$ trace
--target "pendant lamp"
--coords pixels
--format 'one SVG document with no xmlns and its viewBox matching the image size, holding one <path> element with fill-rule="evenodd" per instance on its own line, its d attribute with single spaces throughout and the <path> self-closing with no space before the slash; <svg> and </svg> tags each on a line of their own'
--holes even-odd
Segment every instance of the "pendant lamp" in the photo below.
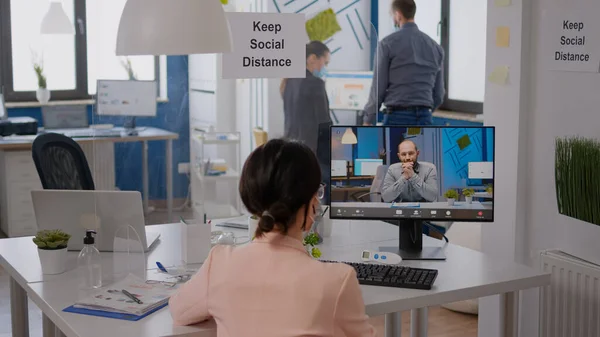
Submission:
<svg viewBox="0 0 600 337">
<path fill-rule="evenodd" d="M 120 56 L 131 55 L 181 55 L 231 52 L 233 48 L 229 24 L 220 0 L 128 0 L 124 8 L 120 21 L 117 38 L 116 55 Z"/>
<path fill-rule="evenodd" d="M 73 35 L 75 32 L 74 28 L 74 24 L 71 22 L 63 8 L 62 3 L 54 1 L 50 3 L 49 9 L 42 21 L 40 32 L 42 34 L 68 34 Z"/>
<path fill-rule="evenodd" d="M 344 144 L 357 144 L 357 138 L 351 128 L 347 128 L 345 132 L 342 137 L 341 143 Z"/>
</svg>

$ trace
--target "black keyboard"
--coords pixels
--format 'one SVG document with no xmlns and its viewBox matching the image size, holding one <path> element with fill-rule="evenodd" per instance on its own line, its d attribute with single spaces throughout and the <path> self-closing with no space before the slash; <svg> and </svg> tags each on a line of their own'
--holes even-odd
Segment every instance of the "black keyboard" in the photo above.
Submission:
<svg viewBox="0 0 600 337">
<path fill-rule="evenodd" d="M 389 287 L 406 288 L 414 289 L 431 290 L 432 287 L 438 274 L 438 270 L 430 269 L 413 268 L 402 266 L 379 264 L 373 264 L 335 261 L 321 260 L 322 262 L 331 263 L 344 263 L 353 267 L 356 271 L 359 284 Z"/>
</svg>

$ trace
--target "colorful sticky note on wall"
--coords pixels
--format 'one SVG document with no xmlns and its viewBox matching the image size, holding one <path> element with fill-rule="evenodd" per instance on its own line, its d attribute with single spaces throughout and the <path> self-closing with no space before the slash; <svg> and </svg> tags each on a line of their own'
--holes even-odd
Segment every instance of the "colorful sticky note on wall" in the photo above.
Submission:
<svg viewBox="0 0 600 337">
<path fill-rule="evenodd" d="M 221 2 L 223 5 L 227 5 L 228 4 L 228 0 L 221 0 Z"/>
<path fill-rule="evenodd" d="M 500 26 L 502 27 L 497 27 L 496 32 L 496 46 L 499 47 L 509 47 L 510 43 L 510 28 L 505 26 Z"/>
<path fill-rule="evenodd" d="M 421 134 L 421 128 L 408 128 L 407 130 L 407 134 L 408 136 L 419 135 Z"/>
<path fill-rule="evenodd" d="M 464 135 L 458 139 L 456 141 L 460 149 L 461 150 L 462 150 L 469 146 L 471 143 L 470 137 L 466 134 Z"/>
<path fill-rule="evenodd" d="M 339 23 L 338 23 L 336 15 L 333 9 L 329 8 L 319 13 L 312 18 L 306 21 L 306 24 L 305 24 L 308 37 L 312 41 L 324 41 L 328 39 L 341 30 Z"/>
<path fill-rule="evenodd" d="M 492 72 L 489 76 L 488 79 L 491 83 L 499 84 L 500 85 L 504 85 L 507 83 L 509 71 L 509 67 L 507 66 L 497 66 Z"/>
<path fill-rule="evenodd" d="M 495 2 L 494 2 L 496 7 L 503 7 L 510 6 L 511 4 L 511 0 L 495 0 Z"/>
</svg>

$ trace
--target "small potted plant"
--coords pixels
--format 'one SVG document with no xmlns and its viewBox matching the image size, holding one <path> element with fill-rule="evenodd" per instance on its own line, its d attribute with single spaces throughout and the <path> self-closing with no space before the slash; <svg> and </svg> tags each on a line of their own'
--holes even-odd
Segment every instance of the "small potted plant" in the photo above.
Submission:
<svg viewBox="0 0 600 337">
<path fill-rule="evenodd" d="M 473 195 L 474 197 L 475 192 L 473 188 L 466 188 L 462 190 L 462 194 L 466 197 L 465 198 L 467 204 L 471 204 L 473 200 Z"/>
<path fill-rule="evenodd" d="M 318 258 L 321 257 L 321 252 L 319 248 L 315 247 L 318 243 L 319 242 L 319 238 L 318 234 L 313 232 L 314 233 L 309 233 L 304 239 L 303 243 L 306 248 L 308 253 L 314 258 Z"/>
<path fill-rule="evenodd" d="M 453 189 L 450 189 L 445 192 L 444 196 L 447 200 L 448 204 L 448 206 L 453 206 L 456 200 L 457 198 L 458 200 L 458 193 L 457 191 Z"/>
<path fill-rule="evenodd" d="M 488 184 L 486 187 L 485 191 L 491 196 L 493 196 L 493 186 L 492 184 Z"/>
<path fill-rule="evenodd" d="M 42 270 L 43 274 L 58 274 L 62 273 L 66 270 L 67 252 L 67 245 L 71 236 L 68 234 L 60 230 L 43 230 L 37 232 L 36 236 L 33 238 L 33 242 L 37 245 Z"/>
<path fill-rule="evenodd" d="M 44 72 L 43 63 L 35 61 L 33 65 L 34 70 L 37 77 L 38 83 L 38 88 L 36 94 L 36 98 L 41 104 L 45 104 L 49 102 L 50 98 L 50 92 L 47 88 L 47 81 Z"/>
<path fill-rule="evenodd" d="M 121 62 L 122 67 L 123 67 L 127 73 L 128 77 L 129 80 L 133 80 L 133 81 L 137 80 L 137 76 L 133 69 L 132 63 L 130 59 L 127 57 L 121 60 Z"/>
</svg>

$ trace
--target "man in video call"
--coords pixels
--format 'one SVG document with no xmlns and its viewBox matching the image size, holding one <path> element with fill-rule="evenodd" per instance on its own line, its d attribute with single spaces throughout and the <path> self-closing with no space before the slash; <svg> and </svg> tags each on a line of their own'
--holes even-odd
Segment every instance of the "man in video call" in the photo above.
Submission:
<svg viewBox="0 0 600 337">
<path fill-rule="evenodd" d="M 403 140 L 398 147 L 398 155 L 400 162 L 390 166 L 386 174 L 381 189 L 383 202 L 432 202 L 437 201 L 439 191 L 437 177 L 437 168 L 431 163 L 418 161 L 419 151 L 415 143 L 410 140 Z M 424 234 L 441 240 L 446 230 L 447 223 L 439 222 L 428 222 L 436 231 L 430 230 L 429 226 L 423 226 L 423 232 Z"/>
<path fill-rule="evenodd" d="M 381 189 L 383 202 L 432 202 L 437 201 L 439 191 L 437 177 L 437 168 L 431 163 L 418 161 L 419 151 L 415 143 L 410 140 L 403 140 L 398 147 L 398 155 L 400 162 L 390 166 L 384 180 Z"/>
</svg>

